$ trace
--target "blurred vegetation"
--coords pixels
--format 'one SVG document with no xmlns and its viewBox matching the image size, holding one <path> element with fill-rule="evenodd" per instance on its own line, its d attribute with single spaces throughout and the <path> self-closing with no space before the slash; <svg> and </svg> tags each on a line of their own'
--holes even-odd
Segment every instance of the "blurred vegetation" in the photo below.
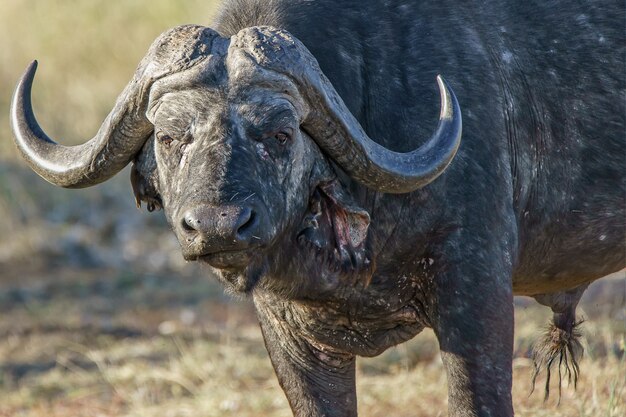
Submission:
<svg viewBox="0 0 626 417">
<path fill-rule="evenodd" d="M 286 416 L 291 415 L 272 371 L 250 303 L 229 299 L 198 267 L 184 262 L 162 215 L 136 211 L 125 171 L 106 183 L 86 190 L 60 190 L 44 182 L 21 163 L 10 139 L 8 108 L 15 82 L 32 58 L 41 62 L 33 90 L 34 106 L 39 122 L 52 137 L 65 144 L 79 143 L 93 136 L 154 38 L 167 28 L 184 23 L 208 24 L 217 7 L 215 0 L 62 0 L 3 0 L 0 9 L 0 115 L 0 188 L 0 417 L 9 416 Z M 626 416 L 624 348 L 624 274 L 618 280 L 592 287 L 581 311 L 590 320 L 584 325 L 586 352 L 578 390 L 564 389 L 560 408 L 554 398 L 543 404 L 541 392 L 528 397 L 531 368 L 527 350 L 550 315 L 548 310 L 526 300 L 517 300 L 514 399 L 518 416 Z M 363 416 L 446 416 L 446 382 L 435 338 L 430 331 L 374 359 L 359 360 L 359 403 Z"/>
<path fill-rule="evenodd" d="M 33 90 L 33 101 L 39 121 L 50 135 L 68 144 L 81 142 L 95 133 L 153 40 L 163 31 L 173 26 L 186 23 L 209 24 L 218 4 L 216 0 L 185 0 L 181 1 L 157 0 L 3 0 L 0 20 L 0 114 L 7 115 L 12 91 L 16 81 L 31 60 L 38 59 L 40 64 Z M 12 144 L 7 136 L 9 131 L 8 118 L 4 115 L 0 120 L 0 156 L 5 158 L 15 156 Z"/>
</svg>

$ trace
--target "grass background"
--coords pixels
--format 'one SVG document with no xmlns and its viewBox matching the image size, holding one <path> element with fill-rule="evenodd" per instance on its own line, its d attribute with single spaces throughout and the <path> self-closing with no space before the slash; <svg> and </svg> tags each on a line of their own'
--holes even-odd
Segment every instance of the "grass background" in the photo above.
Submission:
<svg viewBox="0 0 626 417">
<path fill-rule="evenodd" d="M 135 210 L 126 171 L 98 187 L 77 191 L 57 189 L 41 180 L 21 163 L 9 137 L 8 106 L 15 82 L 32 58 L 40 61 L 33 97 L 36 115 L 48 134 L 65 144 L 81 143 L 95 133 L 153 39 L 166 28 L 183 23 L 208 24 L 216 8 L 215 1 L 193 0 L 174 2 L 167 0 L 3 0 L 0 9 L 0 115 L 0 172 L 0 416 L 289 416 L 289 410 L 271 369 L 249 301 L 229 299 L 199 267 L 183 262 L 174 237 L 161 216 Z M 579 310 L 588 319 L 584 326 L 586 355 L 578 390 L 564 388 L 560 406 L 555 395 L 545 403 L 541 391 L 529 396 L 531 367 L 528 357 L 529 347 L 548 320 L 550 311 L 527 299 L 517 299 L 514 374 L 514 400 L 517 416 L 626 416 L 626 368 L 624 362 L 625 285 L 623 273 L 593 285 Z M 434 336 L 429 331 L 377 358 L 358 361 L 358 389 L 360 412 L 362 416 L 446 416 L 446 382 Z"/>
</svg>

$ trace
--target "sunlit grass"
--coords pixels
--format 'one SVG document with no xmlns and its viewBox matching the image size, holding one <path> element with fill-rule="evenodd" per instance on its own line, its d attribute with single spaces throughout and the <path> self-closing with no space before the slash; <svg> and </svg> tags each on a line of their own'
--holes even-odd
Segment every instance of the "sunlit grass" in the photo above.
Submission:
<svg viewBox="0 0 626 417">
<path fill-rule="evenodd" d="M 114 341 L 106 340 L 94 347 L 65 346 L 65 353 L 58 353 L 55 367 L 46 373 L 25 379 L 17 390 L 2 393 L 4 400 L 0 410 L 17 413 L 20 409 L 24 416 L 35 416 L 45 408 L 52 410 L 50 415 L 81 416 L 87 410 L 100 408 L 103 416 L 181 416 L 192 415 L 215 416 L 235 415 L 242 416 L 290 416 L 287 404 L 274 376 L 268 359 L 262 350 L 262 342 L 258 334 L 251 338 L 237 338 L 229 343 L 222 343 L 199 336 L 188 340 L 161 336 L 148 339 Z M 599 360 L 586 359 L 583 363 L 583 375 L 577 392 L 572 387 L 564 388 L 560 406 L 553 400 L 544 403 L 540 392 L 529 396 L 530 365 L 517 363 L 514 374 L 514 398 L 517 415 L 530 417 L 621 416 L 625 413 L 624 378 L 626 368 L 622 360 L 610 357 Z M 447 416 L 447 384 L 441 362 L 434 360 L 406 369 L 392 367 L 385 372 L 373 375 L 359 370 L 358 383 L 360 414 L 367 417 L 406 416 Z"/>
<path fill-rule="evenodd" d="M 142 416 L 290 416 L 289 408 L 271 367 L 249 302 L 229 302 L 216 292 L 217 285 L 200 276 L 183 278 L 167 289 L 167 282 L 178 277 L 164 277 L 151 284 L 153 278 L 138 276 L 126 279 L 117 271 L 88 271 L 71 274 L 66 273 L 51 278 L 60 282 L 43 292 L 38 291 L 40 280 L 14 285 L 22 289 L 21 304 L 12 300 L 6 289 L 0 294 L 0 383 L 0 416 Z M 577 390 L 565 383 L 559 405 L 555 385 L 548 401 L 543 401 L 544 374 L 539 378 L 537 391 L 530 396 L 531 363 L 527 351 L 529 343 L 537 337 L 550 316 L 549 310 L 534 303 L 520 303 L 516 309 L 516 330 L 513 398 L 517 417 L 617 417 L 626 414 L 626 364 L 624 360 L 624 325 L 617 323 L 623 315 L 623 305 L 618 298 L 604 302 L 613 304 L 613 313 L 596 308 L 592 302 L 585 302 L 579 312 L 589 318 L 583 326 L 586 353 L 581 365 L 581 377 Z M 431 417 L 447 415 L 447 383 L 434 334 L 427 330 L 408 343 L 389 350 L 377 358 L 359 359 L 357 373 L 360 415 L 367 417 Z M 614 293 L 624 286 L 614 279 L 610 287 Z M 190 300 L 185 294 L 191 290 L 199 297 Z"/>
</svg>

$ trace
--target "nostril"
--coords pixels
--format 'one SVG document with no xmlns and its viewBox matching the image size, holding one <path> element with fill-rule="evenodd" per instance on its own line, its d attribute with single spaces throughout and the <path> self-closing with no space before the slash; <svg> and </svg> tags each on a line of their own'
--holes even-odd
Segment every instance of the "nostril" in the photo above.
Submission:
<svg viewBox="0 0 626 417">
<path fill-rule="evenodd" d="M 242 215 L 240 219 L 241 226 L 237 229 L 237 237 L 246 239 L 250 233 L 251 234 L 257 223 L 257 216 L 255 211 L 250 209 L 245 211 Z"/>
<path fill-rule="evenodd" d="M 183 217 L 182 224 L 182 229 L 188 232 L 193 232 L 197 231 L 197 228 L 200 224 L 200 220 L 196 219 L 188 214 L 187 214 Z"/>
<path fill-rule="evenodd" d="M 200 205 L 182 212 L 185 213 L 180 217 L 177 232 L 181 241 L 195 247 L 197 251 L 208 252 L 246 248 L 252 243 L 258 243 L 261 239 L 259 228 L 263 222 L 263 215 L 251 207 L 239 206 L 224 206 L 214 207 L 207 205 Z"/>
</svg>

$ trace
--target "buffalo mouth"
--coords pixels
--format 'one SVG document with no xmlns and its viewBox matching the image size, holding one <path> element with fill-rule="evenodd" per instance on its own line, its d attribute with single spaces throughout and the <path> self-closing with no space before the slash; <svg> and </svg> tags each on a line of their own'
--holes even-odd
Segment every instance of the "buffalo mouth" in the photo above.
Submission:
<svg viewBox="0 0 626 417">
<path fill-rule="evenodd" d="M 213 268 L 217 269 L 217 276 L 226 286 L 228 291 L 234 293 L 250 293 L 257 285 L 267 271 L 267 263 L 259 254 L 260 248 L 234 251 L 222 251 L 199 256 L 196 260 L 203 264 L 207 264 Z"/>
<path fill-rule="evenodd" d="M 254 257 L 254 254 L 258 248 L 256 249 L 234 250 L 228 250 L 202 255 L 196 258 L 196 260 L 218 269 L 235 270 L 240 270 L 246 268 Z"/>
</svg>

